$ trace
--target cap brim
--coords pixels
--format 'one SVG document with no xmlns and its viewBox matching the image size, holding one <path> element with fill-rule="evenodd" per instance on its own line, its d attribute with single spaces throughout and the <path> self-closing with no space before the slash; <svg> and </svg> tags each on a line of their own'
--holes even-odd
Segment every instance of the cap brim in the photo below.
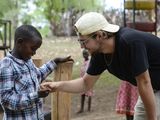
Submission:
<svg viewBox="0 0 160 120">
<path fill-rule="evenodd" d="M 102 30 L 113 33 L 117 32 L 120 28 L 120 26 L 112 24 L 109 24 L 103 28 L 102 29 Z"/>
</svg>

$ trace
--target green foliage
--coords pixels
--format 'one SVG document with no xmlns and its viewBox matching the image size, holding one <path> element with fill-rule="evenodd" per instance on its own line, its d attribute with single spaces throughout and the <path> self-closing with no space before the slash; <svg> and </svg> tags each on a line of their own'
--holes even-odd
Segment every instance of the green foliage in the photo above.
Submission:
<svg viewBox="0 0 160 120">
<path fill-rule="evenodd" d="M 118 86 L 120 82 L 120 80 L 116 77 L 109 73 L 109 72 L 106 71 L 102 73 L 99 79 L 96 84 L 96 87 L 99 88 L 109 85 L 111 85 Z"/>
<path fill-rule="evenodd" d="M 11 0 L 0 0 L 0 17 L 1 19 L 4 15 L 6 13 L 11 9 L 13 2 L 12 4 Z"/>
<path fill-rule="evenodd" d="M 65 5 L 63 5 L 66 11 L 68 8 L 72 8 L 73 7 L 77 9 L 77 10 L 81 10 L 84 9 L 88 11 L 89 10 L 95 10 L 99 8 L 100 8 L 100 6 L 99 1 L 101 0 L 78 0 L 80 1 L 74 0 L 62 0 L 64 1 L 63 4 Z"/>
<path fill-rule="evenodd" d="M 42 35 L 43 38 L 48 37 L 48 33 L 50 32 L 49 26 L 45 25 L 47 26 L 42 27 L 44 28 L 38 29 Z"/>
<path fill-rule="evenodd" d="M 6 20 L 11 20 L 12 24 L 12 33 L 14 33 L 14 31 L 18 24 L 19 19 L 20 9 L 23 8 L 24 4 L 26 1 L 27 0 L 0 0 L 0 18 Z"/>
<path fill-rule="evenodd" d="M 39 9 L 44 15 L 48 21 L 59 21 L 59 17 L 58 14 L 60 11 L 62 7 L 61 4 L 62 6 L 61 0 L 53 0 L 55 1 L 51 0 L 44 0 L 46 1 L 42 0 L 36 0 L 35 3 Z"/>
<path fill-rule="evenodd" d="M 32 17 L 33 16 L 29 15 L 26 14 L 21 21 L 22 21 L 22 24 L 31 24 L 31 21 Z"/>
<path fill-rule="evenodd" d="M 0 18 L 4 17 L 8 12 L 12 12 L 14 15 L 14 11 L 16 11 L 20 8 L 24 6 L 21 6 L 27 1 L 24 0 L 0 0 Z"/>
<path fill-rule="evenodd" d="M 62 15 L 63 13 L 68 11 L 72 12 L 74 11 L 75 13 L 73 14 L 75 14 L 79 11 L 83 10 L 88 11 L 96 11 L 100 9 L 101 7 L 100 3 L 102 3 L 102 0 L 59 0 L 16 0 L 0 0 L 0 19 L 12 20 L 13 30 L 13 34 L 15 29 L 19 23 L 24 24 L 32 24 L 36 23 L 36 26 L 37 27 L 41 26 L 41 24 L 44 28 L 44 25 L 50 23 L 50 26 L 46 29 L 42 30 L 45 35 L 48 30 L 49 27 L 52 31 L 52 33 L 61 29 L 60 23 L 61 21 Z M 28 3 L 32 3 L 33 2 L 37 6 L 33 13 L 28 12 L 26 11 L 30 10 L 30 7 Z M 47 22 L 45 21 L 47 18 Z M 37 24 L 39 23 L 39 25 L 38 25 Z"/>
<path fill-rule="evenodd" d="M 41 8 L 43 13 L 47 19 L 50 23 L 58 24 L 60 23 L 60 19 L 62 12 L 67 11 L 72 9 L 81 10 L 83 9 L 87 11 L 92 10 L 96 10 L 100 9 L 101 5 L 100 7 L 100 0 L 78 0 L 80 1 L 74 0 L 35 0 L 35 4 L 36 4 L 38 8 Z"/>
</svg>

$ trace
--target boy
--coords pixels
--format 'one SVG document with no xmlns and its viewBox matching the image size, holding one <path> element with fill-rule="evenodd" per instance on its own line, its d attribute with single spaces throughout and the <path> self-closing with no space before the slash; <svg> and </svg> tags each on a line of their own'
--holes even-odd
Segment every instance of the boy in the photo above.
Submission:
<svg viewBox="0 0 160 120">
<path fill-rule="evenodd" d="M 2 106 L 4 111 L 4 115 L 3 120 L 43 120 L 44 116 L 42 110 L 42 102 L 40 98 L 46 97 L 49 93 L 46 91 L 39 91 L 39 84 L 56 68 L 57 64 L 61 62 L 65 62 L 71 60 L 71 58 L 70 57 L 62 58 L 56 58 L 43 65 L 43 66 L 38 69 L 34 64 L 31 58 L 32 56 L 36 54 L 36 50 L 40 47 L 42 43 L 42 39 L 41 35 L 38 31 L 37 29 L 30 25 L 23 25 L 19 27 L 18 27 L 15 32 L 15 44 L 13 50 L 10 52 L 8 54 L 5 58 L 0 61 L 0 102 Z"/>
</svg>

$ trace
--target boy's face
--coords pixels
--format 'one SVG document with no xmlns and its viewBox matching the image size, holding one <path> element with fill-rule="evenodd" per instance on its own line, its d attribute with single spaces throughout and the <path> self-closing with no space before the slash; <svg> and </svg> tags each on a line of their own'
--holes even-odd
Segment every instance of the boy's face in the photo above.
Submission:
<svg viewBox="0 0 160 120">
<path fill-rule="evenodd" d="M 42 40 L 22 40 L 22 42 L 19 42 L 17 45 L 17 51 L 20 58 L 24 60 L 29 60 L 32 56 L 36 54 L 36 50 L 41 46 L 42 42 Z"/>
</svg>

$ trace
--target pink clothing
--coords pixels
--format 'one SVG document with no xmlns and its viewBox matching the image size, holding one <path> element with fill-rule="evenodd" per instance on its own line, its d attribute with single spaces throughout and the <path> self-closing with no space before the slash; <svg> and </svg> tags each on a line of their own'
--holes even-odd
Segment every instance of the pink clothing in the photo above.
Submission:
<svg viewBox="0 0 160 120">
<path fill-rule="evenodd" d="M 89 60 L 85 61 L 84 61 L 80 69 L 80 77 L 83 77 L 87 69 L 89 64 Z"/>
<path fill-rule="evenodd" d="M 123 114 L 134 115 L 134 108 L 138 98 L 138 92 L 137 87 L 132 85 L 129 82 L 123 81 L 122 82 L 119 89 L 117 97 L 116 106 L 116 112 L 120 114 Z"/>
<path fill-rule="evenodd" d="M 80 73 L 80 77 L 83 77 L 87 69 L 89 64 L 89 60 L 86 61 L 85 60 L 82 66 L 81 65 Z M 93 96 L 93 90 L 91 89 L 92 90 L 88 90 L 88 91 L 81 94 L 82 95 L 86 94 L 84 95 L 89 96 Z"/>
</svg>

